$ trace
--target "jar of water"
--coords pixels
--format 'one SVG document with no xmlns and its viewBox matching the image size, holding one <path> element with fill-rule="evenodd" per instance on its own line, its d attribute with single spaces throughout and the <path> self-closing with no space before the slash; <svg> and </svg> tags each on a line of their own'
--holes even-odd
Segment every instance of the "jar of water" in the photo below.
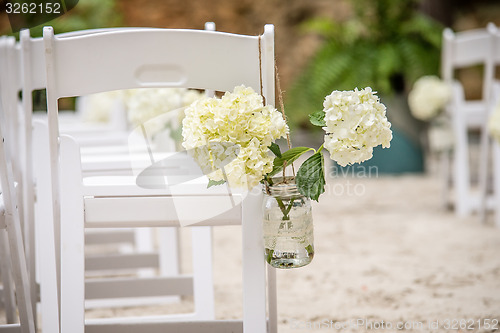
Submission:
<svg viewBox="0 0 500 333">
<path fill-rule="evenodd" d="M 301 267 L 309 264 L 312 260 L 314 255 L 313 232 L 313 224 L 311 204 L 310 200 L 299 193 L 293 178 L 288 177 L 275 182 L 272 185 L 265 188 L 265 196 L 263 204 L 263 229 L 266 260 L 271 266 L 284 269 Z"/>
</svg>

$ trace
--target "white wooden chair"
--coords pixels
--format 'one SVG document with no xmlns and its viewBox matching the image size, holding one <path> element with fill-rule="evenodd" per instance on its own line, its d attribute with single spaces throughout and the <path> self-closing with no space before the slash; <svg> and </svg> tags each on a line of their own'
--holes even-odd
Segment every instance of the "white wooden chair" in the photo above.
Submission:
<svg viewBox="0 0 500 333">
<path fill-rule="evenodd" d="M 162 275 L 179 275 L 179 268 L 177 242 L 175 230 L 163 230 L 162 235 L 162 256 L 154 252 L 150 245 L 151 239 L 144 240 L 144 230 L 131 234 L 124 229 L 110 233 L 91 233 L 86 236 L 87 244 L 119 242 L 133 243 L 140 253 L 127 253 L 119 255 L 94 255 L 86 258 L 86 269 L 92 271 L 112 270 L 118 271 L 122 270 L 143 269 L 149 267 L 161 270 Z M 25 115 L 22 134 L 26 135 L 25 142 L 31 142 L 31 125 L 32 109 L 31 92 L 36 89 L 42 89 L 46 87 L 46 79 L 43 42 L 41 38 L 30 38 L 28 29 L 21 33 L 23 81 L 23 103 Z M 50 202 L 46 202 L 45 191 L 50 188 L 50 184 L 46 180 L 43 167 L 38 167 L 36 171 L 39 186 L 38 205 L 37 204 L 39 228 L 44 235 L 46 241 L 51 242 L 55 231 L 56 236 L 54 242 L 58 241 L 57 230 L 51 231 L 52 226 L 48 225 L 46 220 L 50 215 L 46 210 Z M 111 300 L 100 300 L 105 294 L 95 289 L 90 288 L 87 294 L 90 306 L 136 305 L 142 303 L 161 302 L 167 298 L 142 298 Z M 48 153 L 41 143 L 46 135 L 46 127 L 40 121 L 35 122 L 35 141 L 37 148 L 26 147 L 26 161 L 30 161 L 33 150 L 43 157 Z M 118 163 L 109 163 L 101 158 L 96 158 L 89 168 L 91 173 L 96 174 L 96 167 L 100 172 L 105 171 L 116 173 L 121 169 L 130 168 L 130 163 L 124 163 L 122 155 L 122 161 L 117 157 Z M 50 275 L 53 263 L 48 247 L 41 246 L 40 252 L 42 276 Z M 79 36 L 89 34 L 94 34 L 111 30 L 126 30 L 132 28 L 120 28 L 118 29 L 102 29 L 74 32 L 61 35 L 61 37 Z M 95 128 L 84 126 L 78 131 L 76 123 L 71 127 L 80 133 L 84 132 L 94 136 L 100 132 L 104 133 L 103 128 Z M 46 285 L 41 287 L 42 299 L 49 299 L 54 281 L 45 278 Z M 32 184 L 28 189 L 31 193 L 27 198 L 34 198 L 33 189 L 32 167 L 31 163 L 27 163 L 27 179 L 26 184 Z M 42 314 L 44 326 L 51 325 L 54 320 L 54 316 Z M 124 132 L 120 136 L 123 145 L 127 143 L 128 133 Z M 51 308 L 53 304 L 49 301 L 42 305 L 42 309 Z M 101 139 L 101 143 L 115 144 L 120 141 L 110 141 Z M 33 279 L 34 286 L 32 290 L 37 290 L 36 283 Z M 179 297 L 168 297 L 170 301 Z M 27 207 L 32 207 L 32 201 Z M 116 150 L 116 146 L 109 149 Z M 187 277 L 186 281 L 193 278 Z M 208 239 L 209 235 L 203 236 Z M 150 236 L 149 232 L 145 236 Z"/>
<path fill-rule="evenodd" d="M 96 177 L 82 180 L 78 146 L 71 138 L 59 135 L 57 116 L 57 100 L 62 97 L 72 96 L 119 89 L 155 86 L 186 87 L 227 91 L 242 83 L 261 92 L 268 102 L 274 101 L 274 55 L 273 26 L 267 25 L 263 36 L 243 36 L 217 32 L 182 30 L 149 30 L 114 32 L 60 39 L 54 36 L 51 27 L 45 28 L 44 33 L 47 67 L 47 89 L 50 138 L 49 138 L 54 221 L 61 221 L 61 331 L 66 332 L 131 332 L 147 327 L 148 332 L 164 332 L 167 327 L 175 331 L 203 331 L 224 332 L 228 331 L 267 332 L 266 307 L 266 268 L 262 244 L 261 207 L 261 189 L 255 189 L 253 194 L 237 193 L 230 195 L 224 187 L 206 189 L 206 179 L 200 178 L 184 182 L 179 180 L 163 189 L 145 189 L 137 186 L 133 177 Z M 148 322 L 143 319 L 111 320 L 101 323 L 84 319 L 85 282 L 84 277 L 84 229 L 91 227 L 117 227 L 178 226 L 195 223 L 194 235 L 206 231 L 198 225 L 242 224 L 243 240 L 243 294 L 244 308 L 243 323 L 231 321 L 214 321 L 210 318 L 193 318 L 201 321 L 180 321 L 178 316 L 172 321 L 167 317 L 155 318 Z M 211 277 L 200 277 L 194 271 L 195 305 L 204 307 L 203 300 L 197 301 L 197 289 Z M 270 318 L 270 331 L 275 331 L 275 303 L 269 306 Z M 210 264 L 210 254 L 195 248 L 192 252 L 206 259 L 197 263 Z M 172 282 L 162 290 L 168 293 L 183 286 Z M 274 289 L 269 298 L 274 303 Z M 271 287 L 274 276 L 270 270 Z M 148 280 L 148 286 L 156 285 Z"/>
<path fill-rule="evenodd" d="M 18 211 L 24 244 L 23 245 L 27 252 L 26 260 L 28 263 L 28 277 L 31 285 L 31 279 L 34 276 L 29 268 L 31 264 L 31 259 L 29 255 L 31 248 L 29 241 L 30 235 L 30 231 L 24 209 L 24 196 L 22 190 L 24 186 L 23 169 L 23 156 L 17 152 L 22 150 L 24 146 L 23 138 L 21 135 L 20 126 L 23 120 L 18 111 L 20 110 L 18 94 L 20 83 L 19 70 L 20 66 L 19 59 L 20 50 L 19 45 L 16 45 L 14 37 L 2 37 L 0 44 L 0 94 L 2 102 L 2 117 L 5 135 L 7 138 L 6 142 L 8 151 L 17 153 L 9 155 L 9 162 L 12 168 L 13 181 L 17 183 L 16 198 L 16 202 L 19 207 Z M 30 287 L 31 292 L 30 299 L 36 299 L 36 295 Z M 5 271 L 4 277 L 8 279 L 9 272 Z M 5 297 L 9 298 L 10 291 L 6 291 Z M 33 303 L 33 314 L 35 308 Z M 3 268 L 8 269 L 8 265 Z M 7 303 L 7 310 L 9 311 Z"/>
<path fill-rule="evenodd" d="M 3 291 L 6 309 L 9 324 L 0 326 L 0 332 L 12 332 L 35 333 L 35 319 L 33 314 L 30 293 L 28 273 L 24 248 L 19 207 L 17 203 L 18 198 L 14 175 L 14 169 L 12 165 L 14 153 L 10 148 L 16 146 L 10 144 L 16 137 L 16 131 L 12 128 L 8 131 L 8 135 L 4 135 L 5 130 L 10 124 L 5 115 L 12 113 L 11 107 L 17 108 L 16 104 L 7 103 L 4 92 L 8 87 L 2 79 L 1 87 L 2 93 L 2 111 L 0 115 L 0 183 L 1 187 L 0 208 L 0 240 L 2 268 L 3 281 L 9 281 L 8 275 L 12 273 L 15 286 L 15 292 L 19 314 L 19 324 L 12 323 L 13 317 L 13 285 L 4 285 Z M 13 43 L 4 39 L 0 43 L 0 58 L 4 58 L 8 49 L 4 43 Z M 10 265 L 3 264 L 10 261 Z"/>
<path fill-rule="evenodd" d="M 46 80 L 43 42 L 42 38 L 32 40 L 29 35 L 29 30 L 23 30 L 21 34 L 20 43 L 16 45 L 9 42 L 10 56 L 7 63 L 9 71 L 9 94 L 8 101 L 12 104 L 17 104 L 18 90 L 23 92 L 22 107 L 17 111 L 7 115 L 18 129 L 16 133 L 19 144 L 17 149 L 19 158 L 16 169 L 20 171 L 17 178 L 22 190 L 20 198 L 24 223 L 25 244 L 27 253 L 28 269 L 30 280 L 31 299 L 33 303 L 33 311 L 36 317 L 36 304 L 39 299 L 39 288 L 36 277 L 35 204 L 35 183 L 33 177 L 32 122 L 32 90 L 45 88 Z M 121 234 L 117 237 L 109 237 L 109 242 L 123 238 Z M 38 217 L 40 221 L 45 215 L 42 209 Z M 50 256 L 44 255 L 41 259 L 50 260 Z M 98 29 L 85 33 L 98 33 Z M 95 267 L 92 263 L 91 257 L 89 268 Z M 102 261 L 102 258 L 98 257 L 93 261 Z M 123 142 L 126 138 L 126 134 L 122 134 Z M 40 196 L 43 202 L 43 192 Z"/>
<path fill-rule="evenodd" d="M 471 190 L 471 175 L 469 157 L 469 130 L 481 130 L 484 126 L 488 111 L 493 67 L 490 55 L 492 44 L 492 38 L 486 29 L 471 30 L 457 33 L 447 28 L 443 32 L 441 75 L 444 80 L 449 83 L 452 88 L 452 97 L 445 110 L 451 116 L 454 135 L 454 147 L 452 155 L 452 182 L 454 190 L 454 201 L 455 211 L 458 216 L 466 216 L 473 211 L 478 211 L 480 204 L 480 193 L 473 194 Z M 478 65 L 483 65 L 483 77 L 482 98 L 478 100 L 466 100 L 462 84 L 454 77 L 455 70 Z M 449 194 L 449 176 L 447 175 L 443 178 L 446 183 L 444 197 L 447 202 Z"/>
</svg>

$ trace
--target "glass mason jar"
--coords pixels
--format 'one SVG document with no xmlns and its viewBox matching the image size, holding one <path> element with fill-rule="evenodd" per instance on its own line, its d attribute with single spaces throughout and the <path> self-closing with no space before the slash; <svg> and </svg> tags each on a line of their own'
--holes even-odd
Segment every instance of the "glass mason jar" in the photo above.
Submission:
<svg viewBox="0 0 500 333">
<path fill-rule="evenodd" d="M 310 200 L 299 193 L 296 185 L 293 179 L 287 178 L 286 182 L 276 183 L 264 189 L 265 195 L 263 205 L 263 229 L 266 260 L 271 266 L 284 269 L 301 267 L 309 264 L 312 260 L 314 255 L 313 234 L 313 224 L 311 204 Z"/>
</svg>

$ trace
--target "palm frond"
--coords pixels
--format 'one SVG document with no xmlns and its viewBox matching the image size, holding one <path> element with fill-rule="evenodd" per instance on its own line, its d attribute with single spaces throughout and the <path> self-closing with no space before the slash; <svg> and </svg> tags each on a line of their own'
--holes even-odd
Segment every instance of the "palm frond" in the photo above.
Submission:
<svg viewBox="0 0 500 333">
<path fill-rule="evenodd" d="M 304 29 L 318 33 L 325 38 L 324 42 L 303 72 L 292 85 L 285 99 L 291 127 L 308 123 L 307 114 L 321 110 L 323 99 L 334 90 L 348 90 L 369 86 L 380 93 L 389 94 L 395 92 L 394 77 L 403 77 L 407 87 L 411 87 L 412 83 L 422 75 L 438 74 L 439 67 L 442 26 L 416 11 L 416 0 L 352 0 L 357 17 L 341 24 L 324 18 L 312 20 L 305 25 Z"/>
</svg>

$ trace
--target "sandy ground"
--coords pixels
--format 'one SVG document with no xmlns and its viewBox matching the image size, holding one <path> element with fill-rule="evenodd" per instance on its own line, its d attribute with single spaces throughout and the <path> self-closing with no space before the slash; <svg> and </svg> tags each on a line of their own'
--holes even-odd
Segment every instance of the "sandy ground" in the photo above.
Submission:
<svg viewBox="0 0 500 333">
<path fill-rule="evenodd" d="M 279 332 L 393 332 L 406 322 L 408 332 L 491 332 L 500 318 L 500 229 L 488 224 L 483 226 L 475 216 L 460 220 L 450 212 L 442 209 L 440 199 L 440 185 L 436 177 L 420 175 L 380 177 L 373 176 L 369 178 L 336 177 L 328 179 L 327 191 L 314 206 L 315 240 L 315 258 L 311 264 L 303 268 L 278 271 L 278 310 Z M 229 227 L 215 230 L 214 276 L 216 284 L 216 316 L 220 319 L 233 319 L 241 316 L 241 236 L 239 227 Z M 88 310 L 87 317 L 104 317 L 112 315 L 152 315 L 192 310 L 192 299 L 178 303 L 140 308 Z M 188 272 L 192 270 L 186 253 L 183 269 Z M 488 318 L 493 325 L 488 329 L 483 328 Z M 462 320 L 468 329 L 460 329 L 460 322 L 452 320 Z M 183 231 L 183 240 L 190 237 Z"/>
<path fill-rule="evenodd" d="M 329 184 L 347 189 L 349 185 L 359 189 L 358 195 L 347 195 L 325 194 L 314 208 L 316 254 L 312 264 L 303 268 L 290 271 L 280 271 L 278 275 L 279 292 L 279 314 L 280 332 L 326 331 L 328 325 L 318 326 L 318 322 L 337 321 L 343 325 L 329 331 L 358 332 L 370 331 L 366 326 L 356 326 L 362 320 L 373 323 L 372 331 L 376 330 L 376 323 L 388 322 L 397 327 L 399 321 L 415 323 L 416 331 L 429 332 L 428 323 L 437 321 L 444 326 L 447 319 L 500 319 L 500 230 L 490 226 L 481 225 L 476 217 L 462 220 L 458 219 L 451 213 L 441 209 L 439 185 L 435 178 L 420 176 L 402 176 L 370 179 L 330 179 Z M 296 329 L 307 326 L 312 325 L 313 329 Z M 444 329 L 441 325 L 439 332 L 454 331 Z M 419 329 L 419 322 L 424 323 L 424 329 Z M 346 324 L 354 321 L 356 325 L 352 327 Z"/>
<path fill-rule="evenodd" d="M 346 332 L 391 331 L 406 323 L 408 332 L 454 332 L 453 325 L 460 329 L 460 323 L 452 320 L 464 320 L 466 327 L 462 332 L 491 332 L 479 327 L 477 320 L 484 326 L 484 319 L 500 320 L 500 230 L 489 224 L 483 226 L 475 216 L 460 220 L 451 212 L 442 209 L 440 198 L 440 184 L 435 176 L 375 177 L 339 177 L 328 179 L 327 191 L 314 206 L 315 240 L 315 258 L 311 264 L 303 268 L 277 271 L 279 333 L 291 332 L 338 331 Z M 214 233 L 215 246 L 216 316 L 220 319 L 234 319 L 241 317 L 241 236 L 239 227 L 217 228 Z M 139 313 L 151 315 L 164 312 L 189 311 L 193 306 L 189 300 L 180 304 L 150 307 Z M 87 316 L 105 316 L 107 312 L 92 310 Z M 137 314 L 138 308 L 114 313 Z M 185 261 L 185 270 L 190 271 L 189 262 Z"/>
</svg>

